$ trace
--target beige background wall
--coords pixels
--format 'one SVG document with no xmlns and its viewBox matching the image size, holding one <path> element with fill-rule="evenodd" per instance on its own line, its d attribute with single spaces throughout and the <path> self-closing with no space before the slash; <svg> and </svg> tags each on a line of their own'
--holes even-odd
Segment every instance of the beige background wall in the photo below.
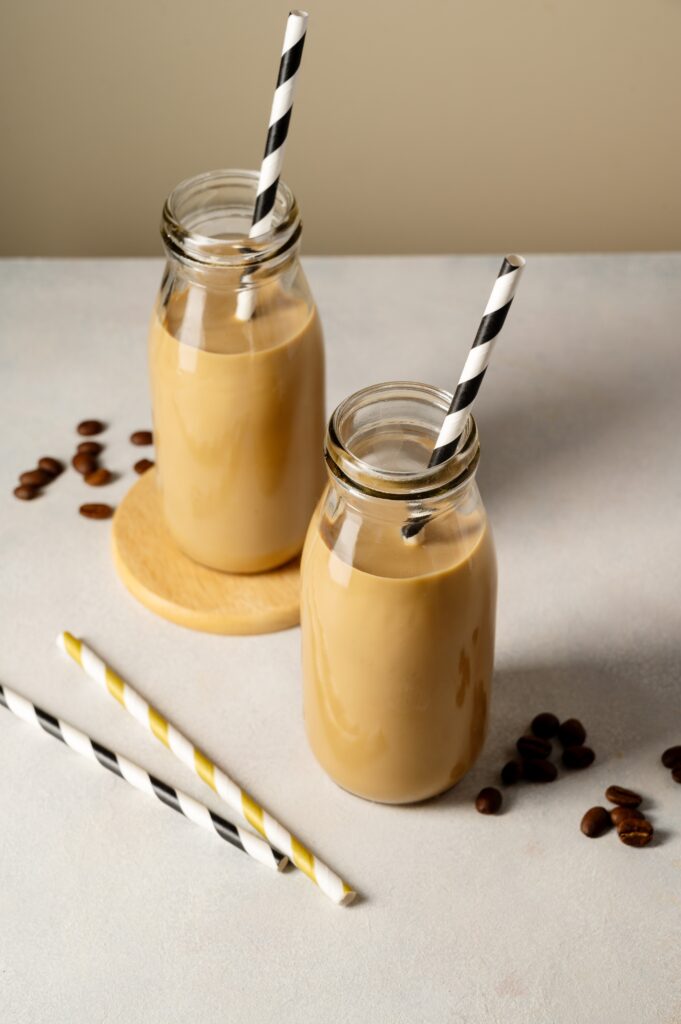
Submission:
<svg viewBox="0 0 681 1024">
<path fill-rule="evenodd" d="M 284 173 L 301 201 L 306 226 L 305 251 L 338 253 L 681 248 L 681 0 L 353 0 L 311 0 L 309 32 Z M 2 229 L 0 254 L 153 254 L 159 251 L 157 225 L 163 196 L 182 178 L 216 166 L 258 166 L 287 8 L 283 0 L 3 0 L 0 39 Z"/>
</svg>

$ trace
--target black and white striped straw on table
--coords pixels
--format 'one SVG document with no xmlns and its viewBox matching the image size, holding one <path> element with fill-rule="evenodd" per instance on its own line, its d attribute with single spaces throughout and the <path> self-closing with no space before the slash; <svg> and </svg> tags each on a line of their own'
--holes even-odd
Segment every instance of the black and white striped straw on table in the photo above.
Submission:
<svg viewBox="0 0 681 1024">
<path fill-rule="evenodd" d="M 288 16 L 278 74 L 268 126 L 265 149 L 260 171 L 249 237 L 256 238 L 268 232 L 272 225 L 275 203 L 292 112 L 293 101 L 305 42 L 308 14 L 301 10 L 292 10 Z M 246 321 L 253 313 L 255 299 L 250 291 L 242 290 L 238 295 L 237 317 Z"/>
<path fill-rule="evenodd" d="M 282 870 L 288 862 L 288 858 L 274 849 L 265 841 L 247 830 L 239 827 L 211 811 L 197 800 L 167 784 L 129 760 L 98 743 L 70 724 L 53 716 L 6 686 L 0 684 L 0 704 L 30 725 L 39 726 L 46 732 L 86 758 L 97 763 L 144 793 L 155 796 L 159 801 L 188 818 L 263 864 L 276 870 Z"/>
<path fill-rule="evenodd" d="M 505 322 L 520 280 L 526 262 L 523 256 L 510 254 L 504 258 L 475 337 L 429 460 L 428 467 L 437 466 L 456 454 L 461 444 L 466 423 L 479 391 L 497 339 Z M 428 520 L 429 516 L 421 514 L 402 527 L 402 534 L 405 539 L 414 539 Z"/>
</svg>

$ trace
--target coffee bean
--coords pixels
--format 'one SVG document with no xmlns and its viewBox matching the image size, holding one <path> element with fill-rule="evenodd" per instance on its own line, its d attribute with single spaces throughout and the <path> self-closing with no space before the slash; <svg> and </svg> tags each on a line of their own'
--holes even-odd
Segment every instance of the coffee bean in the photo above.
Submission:
<svg viewBox="0 0 681 1024">
<path fill-rule="evenodd" d="M 77 447 L 77 452 L 95 456 L 100 454 L 103 450 L 104 446 L 100 443 L 95 441 L 80 442 Z"/>
<path fill-rule="evenodd" d="M 616 826 L 620 824 L 620 822 L 631 818 L 642 820 L 644 816 L 641 811 L 635 808 L 622 806 L 615 806 L 610 812 L 610 816 L 612 823 Z"/>
<path fill-rule="evenodd" d="M 110 471 L 102 467 L 95 470 L 85 476 L 85 482 L 91 486 L 103 486 L 110 482 L 111 478 L 111 474 Z"/>
<path fill-rule="evenodd" d="M 552 747 L 549 741 L 533 736 L 524 736 L 519 738 L 516 744 L 516 748 L 521 756 L 526 759 L 545 759 L 551 754 Z"/>
<path fill-rule="evenodd" d="M 92 503 L 80 505 L 79 513 L 86 518 L 95 519 L 106 519 L 111 517 L 114 511 L 112 507 L 106 504 Z"/>
<path fill-rule="evenodd" d="M 676 745 L 665 750 L 661 757 L 662 764 L 669 769 L 674 769 L 681 766 L 681 745 Z"/>
<path fill-rule="evenodd" d="M 501 769 L 501 781 L 503 785 L 507 786 L 515 784 L 521 777 L 522 773 L 522 766 L 520 762 L 516 760 L 511 760 Z"/>
<path fill-rule="evenodd" d="M 23 484 L 14 489 L 13 493 L 15 497 L 21 500 L 33 500 L 39 493 L 38 489 L 29 485 Z"/>
<path fill-rule="evenodd" d="M 24 472 L 20 475 L 19 480 L 21 484 L 36 488 L 42 487 L 51 482 L 54 476 L 45 470 L 39 468 L 33 470 Z"/>
<path fill-rule="evenodd" d="M 154 462 L 148 459 L 141 459 L 134 464 L 134 469 L 137 474 L 141 475 L 154 466 Z"/>
<path fill-rule="evenodd" d="M 64 468 L 63 464 L 58 460 L 52 457 L 41 457 L 38 462 L 38 467 L 47 472 L 54 478 L 63 472 Z"/>
<path fill-rule="evenodd" d="M 84 436 L 90 436 L 99 434 L 104 431 L 105 425 L 100 421 L 92 419 L 90 420 L 81 421 L 76 427 L 78 434 Z"/>
<path fill-rule="evenodd" d="M 553 763 L 547 760 L 539 759 L 531 759 L 523 762 L 522 770 L 524 778 L 528 781 L 535 783 L 546 783 L 554 781 L 557 776 L 557 768 Z"/>
<path fill-rule="evenodd" d="M 501 807 L 502 803 L 502 795 L 499 790 L 493 787 L 486 787 L 481 790 L 475 800 L 475 806 L 479 813 L 489 815 L 497 813 Z"/>
<path fill-rule="evenodd" d="M 558 735 L 563 747 L 570 747 L 583 745 L 586 738 L 586 732 L 582 724 L 576 719 L 568 719 L 559 726 Z"/>
<path fill-rule="evenodd" d="M 620 822 L 617 828 L 617 832 L 620 839 L 625 845 L 636 847 L 642 847 L 648 844 L 652 839 L 654 832 L 652 824 L 645 819 L 635 819 L 629 818 Z"/>
<path fill-rule="evenodd" d="M 79 451 L 72 459 L 72 466 L 80 473 L 85 476 L 94 472 L 97 468 L 97 459 L 93 456 Z"/>
<path fill-rule="evenodd" d="M 570 769 L 579 770 L 583 769 L 591 765 L 595 758 L 594 752 L 590 747 L 574 745 L 568 747 L 563 751 L 562 760 L 565 767 Z"/>
<path fill-rule="evenodd" d="M 130 440 L 133 445 L 142 446 L 151 445 L 153 442 L 153 436 L 151 431 L 147 430 L 141 430 L 131 433 Z"/>
<path fill-rule="evenodd" d="M 582 832 L 588 837 L 593 838 L 603 835 L 612 825 L 611 817 L 607 810 L 600 806 L 595 806 L 586 812 L 582 819 L 580 827 Z"/>
<path fill-rule="evenodd" d="M 681 765 L 672 770 L 671 775 L 673 780 L 677 783 L 681 783 Z"/>
<path fill-rule="evenodd" d="M 638 793 L 616 785 L 611 785 L 606 789 L 605 794 L 607 800 L 620 806 L 637 808 L 642 802 L 642 798 Z"/>
<path fill-rule="evenodd" d="M 534 718 L 531 724 L 531 732 L 537 737 L 549 739 L 555 736 L 558 732 L 560 723 L 558 717 L 551 713 L 541 713 Z"/>
</svg>

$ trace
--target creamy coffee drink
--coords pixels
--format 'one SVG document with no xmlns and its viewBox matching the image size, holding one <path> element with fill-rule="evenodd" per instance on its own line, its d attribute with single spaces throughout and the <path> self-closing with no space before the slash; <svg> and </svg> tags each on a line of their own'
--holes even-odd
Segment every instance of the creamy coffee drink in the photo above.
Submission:
<svg viewBox="0 0 681 1024">
<path fill-rule="evenodd" d="M 307 301 L 283 290 L 276 282 L 259 289 L 253 315 L 244 321 L 237 317 L 238 277 L 229 283 L 223 270 L 219 290 L 194 287 L 174 292 L 168 302 L 162 296 L 152 321 L 149 348 L 157 468 L 165 521 L 178 546 L 193 560 L 216 569 L 237 573 L 262 571 L 283 564 L 301 551 L 308 521 L 323 485 L 324 367 L 322 336 L 316 309 Z"/>
<path fill-rule="evenodd" d="M 496 563 L 492 538 L 476 487 L 471 483 L 467 500 L 426 524 L 415 544 L 404 543 L 399 510 L 385 512 L 396 503 L 386 502 L 359 515 L 346 514 L 340 530 L 336 523 L 333 497 L 323 500 L 307 534 L 302 567 L 302 610 L 305 725 L 312 750 L 328 774 L 345 789 L 370 800 L 392 803 L 417 801 L 440 793 L 459 781 L 475 759 L 483 744 L 493 663 L 496 596 Z"/>
</svg>

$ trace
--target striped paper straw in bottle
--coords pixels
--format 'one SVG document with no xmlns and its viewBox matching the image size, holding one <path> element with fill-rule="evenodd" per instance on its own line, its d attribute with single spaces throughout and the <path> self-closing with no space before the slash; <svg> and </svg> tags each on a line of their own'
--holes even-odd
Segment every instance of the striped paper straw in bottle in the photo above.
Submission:
<svg viewBox="0 0 681 1024">
<path fill-rule="evenodd" d="M 308 14 L 301 10 L 293 10 L 288 15 L 277 79 L 268 126 L 265 149 L 260 171 L 249 237 L 257 238 L 271 229 L 277 190 L 282 168 L 285 147 L 291 119 L 293 102 L 306 34 Z M 253 314 L 255 302 L 252 290 L 244 289 L 238 293 L 237 306 L 237 318 L 247 321 Z"/>
<path fill-rule="evenodd" d="M 494 346 L 504 324 L 519 283 L 526 261 L 521 255 L 509 254 L 504 258 L 471 348 L 462 371 L 447 414 L 443 422 L 428 463 L 429 468 L 444 462 L 456 453 L 462 441 L 465 425 L 482 383 Z M 428 521 L 428 514 L 420 514 L 402 527 L 402 536 L 408 540 L 414 540 Z"/>
<path fill-rule="evenodd" d="M 103 746 L 67 722 L 60 720 L 4 685 L 0 685 L 0 704 L 29 724 L 38 726 L 73 750 L 123 779 L 140 791 L 154 796 L 161 802 L 260 862 L 276 870 L 280 870 L 287 865 L 288 859 L 271 848 L 264 840 L 244 829 L 240 828 L 213 812 L 190 796 L 160 780 L 126 758 Z"/>
<path fill-rule="evenodd" d="M 346 906 L 354 900 L 356 893 L 296 837 L 275 819 L 247 792 L 228 776 L 156 709 L 116 673 L 82 641 L 65 631 L 57 637 L 57 645 L 76 662 L 90 678 L 127 710 L 141 725 L 176 755 L 181 762 L 199 777 L 225 801 L 227 805 L 275 848 L 288 855 L 292 862 L 336 904 Z"/>
</svg>

